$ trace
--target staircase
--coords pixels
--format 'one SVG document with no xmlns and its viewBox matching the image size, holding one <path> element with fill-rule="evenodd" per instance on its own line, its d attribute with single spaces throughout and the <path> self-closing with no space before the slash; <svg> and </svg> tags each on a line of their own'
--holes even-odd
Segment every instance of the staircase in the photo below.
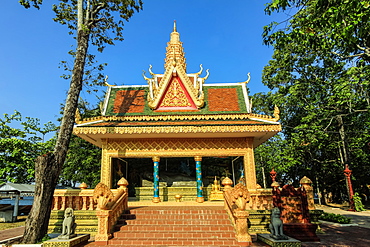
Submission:
<svg viewBox="0 0 370 247">
<path fill-rule="evenodd" d="M 181 246 L 238 246 L 242 245 L 235 240 L 235 233 L 230 221 L 225 211 L 222 206 L 167 206 L 163 207 L 153 206 L 139 206 L 137 207 L 130 207 L 129 212 L 123 214 L 118 223 L 117 230 L 114 234 L 114 238 L 108 241 L 109 246 Z"/>
</svg>

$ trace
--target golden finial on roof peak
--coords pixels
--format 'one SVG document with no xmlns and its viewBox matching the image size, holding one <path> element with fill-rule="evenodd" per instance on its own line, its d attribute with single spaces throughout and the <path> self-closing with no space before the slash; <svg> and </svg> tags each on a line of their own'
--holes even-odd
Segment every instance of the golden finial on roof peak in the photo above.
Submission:
<svg viewBox="0 0 370 247">
<path fill-rule="evenodd" d="M 173 31 L 170 36 L 170 43 L 175 44 L 181 43 L 180 42 L 180 35 L 177 31 L 176 21 L 174 21 L 174 26 Z"/>
<path fill-rule="evenodd" d="M 170 66 L 183 66 L 186 72 L 186 65 L 183 48 L 182 43 L 180 40 L 180 35 L 177 31 L 177 25 L 176 21 L 174 21 L 173 32 L 171 32 L 170 36 L 170 40 L 167 44 L 166 53 L 165 63 L 165 67 L 166 69 Z"/>
</svg>

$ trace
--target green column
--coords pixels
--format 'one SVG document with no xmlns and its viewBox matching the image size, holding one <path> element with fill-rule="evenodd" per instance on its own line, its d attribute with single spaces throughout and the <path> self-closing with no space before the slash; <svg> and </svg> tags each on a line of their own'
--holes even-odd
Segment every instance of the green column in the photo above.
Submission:
<svg viewBox="0 0 370 247">
<path fill-rule="evenodd" d="M 202 173 L 201 165 L 202 157 L 200 156 L 196 156 L 194 157 L 196 164 L 196 173 L 197 191 L 197 197 L 196 201 L 200 203 L 204 202 L 203 191 Z"/>
<path fill-rule="evenodd" d="M 153 187 L 154 191 L 153 192 L 153 197 L 152 202 L 156 203 L 160 202 L 159 191 L 159 164 L 160 158 L 158 157 L 154 157 L 152 158 L 154 166 L 153 173 L 153 180 L 154 178 Z"/>
</svg>

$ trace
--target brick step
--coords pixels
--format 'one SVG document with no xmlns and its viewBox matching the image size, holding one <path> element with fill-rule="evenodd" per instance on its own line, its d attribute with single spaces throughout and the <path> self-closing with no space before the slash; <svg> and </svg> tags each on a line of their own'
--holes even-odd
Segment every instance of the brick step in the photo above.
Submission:
<svg viewBox="0 0 370 247">
<path fill-rule="evenodd" d="M 241 246 L 234 239 L 224 238 L 213 238 L 215 239 L 203 238 L 192 239 L 182 238 L 171 238 L 167 239 L 149 238 L 138 238 L 134 239 L 120 238 L 115 238 L 108 241 L 108 246 L 132 246 L 136 245 L 141 246 L 234 246 Z"/>
<path fill-rule="evenodd" d="M 127 225 L 219 225 L 219 224 L 223 225 L 227 225 L 231 224 L 230 220 L 229 219 L 225 219 L 205 220 L 199 219 L 179 220 L 170 220 L 170 221 L 165 219 L 155 220 L 149 220 L 144 219 L 140 220 L 128 220 L 126 221 Z M 120 224 L 123 222 L 119 221 L 118 223 Z"/>
<path fill-rule="evenodd" d="M 236 233 L 227 231 L 228 232 L 219 231 L 221 232 L 200 232 L 202 231 L 194 232 L 184 232 L 186 231 L 181 232 L 171 231 L 173 232 L 165 231 L 153 231 L 149 228 L 147 232 L 146 230 L 142 229 L 144 231 L 126 232 L 122 232 L 122 231 L 114 233 L 114 237 L 117 238 L 131 239 L 136 238 L 150 238 L 163 239 L 184 238 L 191 239 L 189 238 L 200 239 L 214 239 L 223 238 L 221 239 L 227 238 L 231 239 L 235 238 L 235 234 Z"/>
<path fill-rule="evenodd" d="M 139 214 L 141 213 L 135 214 L 122 214 L 120 218 L 123 219 L 129 220 L 140 219 L 150 219 L 157 220 L 161 219 L 172 220 L 172 219 L 177 220 L 181 220 L 186 219 L 184 220 L 193 219 L 203 219 L 207 220 L 214 219 L 228 219 L 228 216 L 224 213 L 222 214 L 172 214 L 165 215 L 161 214 Z"/>
<path fill-rule="evenodd" d="M 173 214 L 197 214 L 195 215 L 204 214 L 225 214 L 225 210 L 223 209 L 191 209 L 185 210 L 177 209 L 173 210 L 167 209 L 169 210 L 151 209 L 129 209 L 129 210 L 125 212 L 128 214 L 160 214 L 164 215 Z"/>
<path fill-rule="evenodd" d="M 208 232 L 229 231 L 234 232 L 234 228 L 233 228 L 230 223 L 229 225 L 201 225 L 203 226 L 197 225 L 190 225 L 186 226 L 182 225 L 150 225 L 152 226 L 144 225 L 128 225 L 122 226 L 116 231 L 126 232 L 141 231 L 145 230 L 156 231 L 175 231 L 179 232 L 190 231 L 196 231 L 194 232 L 203 231 Z"/>
</svg>

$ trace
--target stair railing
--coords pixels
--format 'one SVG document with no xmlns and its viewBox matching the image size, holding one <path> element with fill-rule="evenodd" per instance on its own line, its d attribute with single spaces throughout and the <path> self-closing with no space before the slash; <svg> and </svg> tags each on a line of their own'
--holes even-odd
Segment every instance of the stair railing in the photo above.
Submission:
<svg viewBox="0 0 370 247">
<path fill-rule="evenodd" d="M 111 190 L 103 183 L 99 183 L 94 190 L 93 200 L 97 203 L 97 207 L 96 212 L 98 219 L 98 232 L 95 237 L 95 242 L 107 242 L 112 236 L 114 226 L 120 216 L 124 211 L 128 209 L 128 196 L 127 187 L 128 183 L 126 179 L 122 178 L 118 183 L 119 187 L 115 196 L 114 197 Z"/>
<path fill-rule="evenodd" d="M 247 219 L 249 215 L 248 211 L 246 211 L 246 204 L 250 199 L 250 195 L 248 190 L 243 183 L 238 183 L 233 189 L 228 182 L 228 185 L 224 186 L 224 196 L 225 209 L 227 212 L 236 232 L 236 240 L 239 242 L 244 242 L 249 246 L 252 242 L 251 236 L 248 232 L 248 228 Z M 224 181 L 221 183 L 224 185 Z"/>
</svg>

